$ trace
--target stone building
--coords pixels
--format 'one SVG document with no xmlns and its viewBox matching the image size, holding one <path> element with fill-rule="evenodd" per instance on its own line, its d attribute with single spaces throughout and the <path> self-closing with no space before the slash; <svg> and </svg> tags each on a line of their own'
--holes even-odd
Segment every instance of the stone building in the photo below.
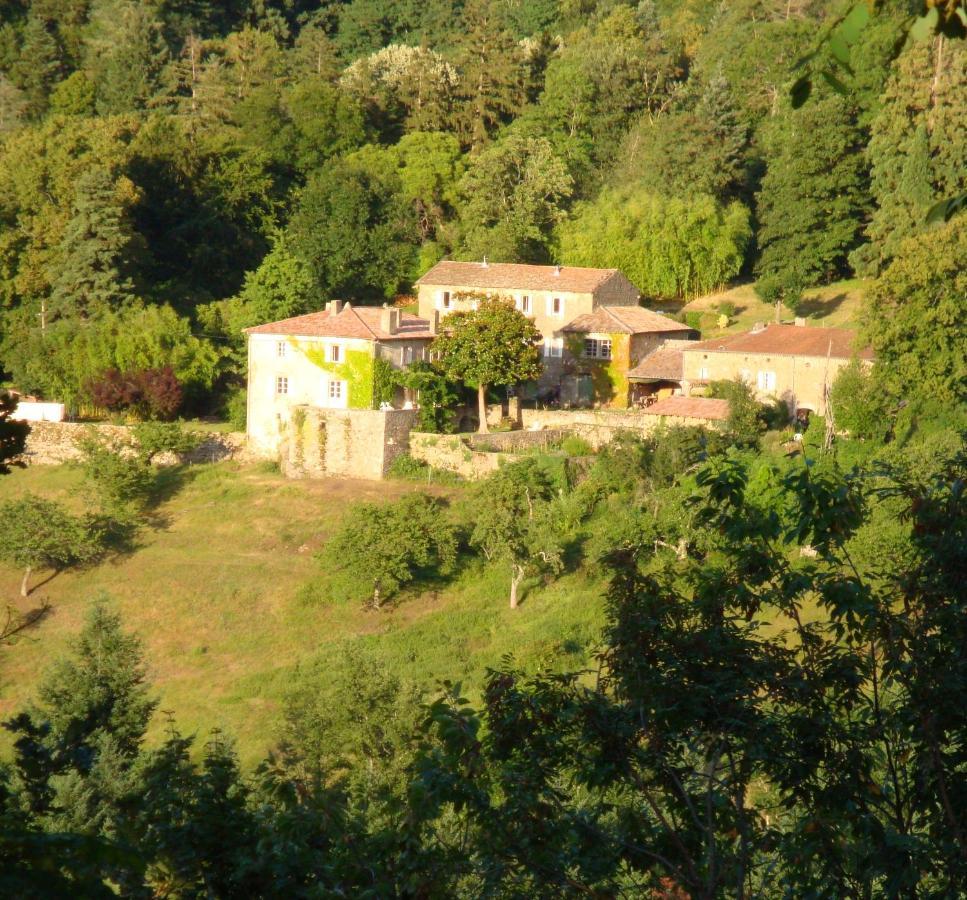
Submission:
<svg viewBox="0 0 967 900">
<path fill-rule="evenodd" d="M 643 308 L 604 305 L 587 314 L 579 316 L 563 328 L 564 349 L 560 387 L 561 403 L 579 406 L 588 404 L 625 408 L 631 404 L 632 399 L 629 373 L 647 356 L 670 340 L 697 340 L 699 332 L 666 316 Z"/>
<path fill-rule="evenodd" d="M 543 337 L 542 351 L 544 370 L 536 392 L 575 405 L 628 405 L 627 371 L 663 337 L 682 337 L 694 333 L 686 326 L 639 307 L 640 292 L 619 270 L 482 262 L 441 261 L 417 281 L 419 313 L 424 319 L 436 313 L 443 317 L 454 311 L 473 308 L 479 295 L 509 298 L 522 313 L 531 318 Z"/>
<path fill-rule="evenodd" d="M 682 390 L 689 395 L 699 392 L 712 380 L 742 380 L 752 385 L 761 400 L 777 397 L 783 400 L 794 414 L 805 410 L 825 416 L 826 388 L 831 386 L 838 372 L 855 357 L 870 365 L 873 359 L 872 350 L 857 343 L 857 333 L 851 329 L 810 327 L 801 319 L 794 325 L 759 325 L 746 333 L 698 342 L 682 348 Z"/>
<path fill-rule="evenodd" d="M 307 407 L 328 410 L 372 410 L 378 391 L 378 380 L 386 367 L 401 368 L 428 357 L 428 347 L 435 335 L 436 317 L 422 319 L 392 308 L 358 307 L 336 301 L 327 305 L 327 310 L 248 328 L 248 355 L 247 432 L 251 446 L 267 455 L 277 456 L 289 432 L 294 408 Z"/>
</svg>

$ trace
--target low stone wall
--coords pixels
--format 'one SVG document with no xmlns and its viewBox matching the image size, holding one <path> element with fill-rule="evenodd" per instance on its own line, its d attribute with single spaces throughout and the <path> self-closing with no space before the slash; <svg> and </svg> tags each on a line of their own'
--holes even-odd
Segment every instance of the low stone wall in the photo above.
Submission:
<svg viewBox="0 0 967 900">
<path fill-rule="evenodd" d="M 564 432 L 584 438 L 595 450 L 611 442 L 620 432 L 631 432 L 644 437 L 663 426 L 682 425 L 695 425 L 709 427 L 712 423 L 705 419 L 653 415 L 637 410 L 540 410 L 522 409 L 521 414 L 522 426 L 527 431 L 541 431 Z"/>
<path fill-rule="evenodd" d="M 123 443 L 133 443 L 131 427 L 101 423 L 37 422 L 32 424 L 27 438 L 24 457 L 28 465 L 56 465 L 77 460 L 82 456 L 77 444 L 93 432 L 97 436 Z M 236 432 L 226 433 L 208 433 L 198 447 L 180 459 L 170 455 L 159 456 L 157 461 L 161 464 L 216 462 L 229 459 L 240 461 L 249 461 L 255 457 L 249 452 L 245 434 Z"/>
<path fill-rule="evenodd" d="M 410 430 L 418 415 L 417 410 L 337 410 L 301 406 L 293 409 L 280 453 L 280 467 L 287 477 L 302 478 L 337 476 L 376 480 L 383 478 L 395 458 L 409 449 Z"/>
<path fill-rule="evenodd" d="M 537 448 L 546 449 L 551 445 L 558 442 L 572 432 L 567 430 L 550 428 L 537 431 L 521 431 L 497 432 L 486 434 L 476 433 L 462 436 L 470 448 L 475 451 L 490 452 L 519 452 Z"/>
<path fill-rule="evenodd" d="M 522 454 L 502 452 L 487 452 L 471 449 L 467 441 L 469 435 L 444 435 L 432 433 L 410 432 L 409 448 L 411 456 L 435 468 L 453 472 L 468 480 L 475 480 L 484 477 L 497 470 L 500 466 L 522 459 Z M 481 438 L 489 437 L 482 434 Z"/>
</svg>

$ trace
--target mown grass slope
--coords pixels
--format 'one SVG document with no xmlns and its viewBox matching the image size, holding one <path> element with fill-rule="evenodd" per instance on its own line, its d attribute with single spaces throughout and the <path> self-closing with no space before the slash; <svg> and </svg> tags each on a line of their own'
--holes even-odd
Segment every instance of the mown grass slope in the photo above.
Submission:
<svg viewBox="0 0 967 900">
<path fill-rule="evenodd" d="M 243 764 L 258 762 L 276 738 L 282 700 L 302 665 L 337 654 L 342 641 L 358 641 L 380 655 L 403 678 L 433 686 L 441 678 L 463 681 L 471 697 L 479 691 L 486 670 L 511 652 L 524 665 L 555 659 L 569 666 L 583 665 L 599 637 L 603 616 L 602 584 L 583 575 L 568 575 L 550 585 L 532 584 L 521 610 L 508 610 L 504 574 L 470 560 L 454 582 L 406 596 L 391 609 L 375 612 L 355 606 L 308 599 L 304 587 L 320 575 L 315 553 L 338 523 L 348 504 L 361 500 L 384 501 L 418 488 L 398 482 L 371 483 L 342 480 L 292 482 L 264 469 L 227 463 L 186 469 L 182 485 L 155 510 L 156 522 L 141 532 L 136 550 L 82 572 L 65 572 L 36 587 L 26 605 L 18 598 L 19 571 L 0 565 L 0 599 L 23 611 L 48 599 L 50 614 L 9 646 L 0 647 L 0 718 L 8 716 L 28 702 L 43 671 L 80 629 L 86 609 L 97 596 L 108 595 L 129 629 L 141 635 L 160 710 L 172 712 L 180 729 L 203 737 L 215 726 L 236 737 Z M 0 499 L 29 490 L 80 506 L 78 471 L 69 467 L 36 467 L 0 478 Z M 156 737 L 164 727 L 164 716 L 156 715 L 152 731 Z M 10 753 L 5 733 L 0 734 L 0 756 Z"/>
</svg>

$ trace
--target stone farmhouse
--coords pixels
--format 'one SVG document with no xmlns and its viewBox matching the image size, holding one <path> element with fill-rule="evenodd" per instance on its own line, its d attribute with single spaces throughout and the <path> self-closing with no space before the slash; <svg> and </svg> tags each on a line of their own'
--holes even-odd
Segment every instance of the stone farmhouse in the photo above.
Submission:
<svg viewBox="0 0 967 900">
<path fill-rule="evenodd" d="M 255 448 L 270 455 L 278 453 L 287 435 L 294 410 L 304 407 L 320 410 L 373 410 L 380 359 L 397 369 L 426 358 L 436 330 L 436 316 L 425 320 L 389 307 L 356 307 L 336 301 L 329 303 L 325 310 L 248 328 L 248 372 L 247 435 Z"/>
<path fill-rule="evenodd" d="M 417 281 L 419 314 L 424 320 L 437 313 L 441 318 L 455 311 L 471 309 L 480 295 L 508 297 L 522 313 L 531 318 L 542 335 L 544 372 L 536 388 L 538 396 L 559 398 L 564 404 L 627 407 L 630 399 L 628 373 L 646 355 L 668 338 L 699 337 L 687 326 L 639 306 L 640 291 L 618 270 L 575 267 L 493 263 L 441 261 Z"/>
<path fill-rule="evenodd" d="M 868 365 L 873 361 L 872 349 L 857 346 L 857 333 L 851 329 L 808 327 L 803 319 L 794 324 L 757 325 L 750 332 L 697 342 L 669 342 L 645 357 L 628 374 L 634 390 L 677 389 L 687 396 L 698 394 L 713 380 L 742 380 L 754 386 L 759 399 L 778 397 L 786 403 L 794 414 L 805 411 L 826 415 L 826 392 L 840 370 L 855 356 Z"/>
</svg>

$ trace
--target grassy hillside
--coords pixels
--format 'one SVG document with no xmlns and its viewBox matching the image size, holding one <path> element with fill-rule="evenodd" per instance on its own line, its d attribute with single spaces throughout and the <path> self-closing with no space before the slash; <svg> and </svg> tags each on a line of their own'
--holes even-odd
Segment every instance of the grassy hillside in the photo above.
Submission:
<svg viewBox="0 0 967 900">
<path fill-rule="evenodd" d="M 535 583 L 518 612 L 507 609 L 503 574 L 469 565 L 456 583 L 425 594 L 405 597 L 393 608 L 379 612 L 309 600 L 301 590 L 319 575 L 314 555 L 351 501 L 388 500 L 414 488 L 404 484 L 339 480 L 292 482 L 262 468 L 223 463 L 189 469 L 179 490 L 157 509 L 156 522 L 142 532 L 137 550 L 85 572 L 60 574 L 35 588 L 27 606 L 18 598 L 19 572 L 0 565 L 0 597 L 23 611 L 48 598 L 50 614 L 10 646 L 0 647 L 0 717 L 6 717 L 28 701 L 42 672 L 79 630 L 86 609 L 97 596 L 107 594 L 130 629 L 141 634 L 161 710 L 173 712 L 180 729 L 203 736 L 214 726 L 236 736 L 243 763 L 254 764 L 272 744 L 280 714 L 280 701 L 291 684 L 296 667 L 333 656 L 342 640 L 358 641 L 377 651 L 402 677 L 431 685 L 445 677 L 479 688 L 485 670 L 510 652 L 523 662 L 557 658 L 571 666 L 581 664 L 596 641 L 602 620 L 601 584 L 570 575 L 545 588 Z M 30 490 L 77 504 L 78 472 L 68 467 L 36 467 L 0 478 L 0 499 Z M 164 727 L 163 715 L 155 715 L 154 734 Z M 1 743 L 0 756 L 9 753 L 9 744 Z"/>
<path fill-rule="evenodd" d="M 702 331 L 704 337 L 714 337 L 724 334 L 748 330 L 755 322 L 771 322 L 775 320 L 775 307 L 771 304 L 763 302 L 756 292 L 752 283 L 737 285 L 721 292 L 704 296 L 693 301 L 684 306 L 685 311 L 702 313 Z M 867 282 L 860 280 L 849 280 L 807 290 L 797 314 L 807 318 L 810 324 L 821 324 L 828 327 L 837 326 L 856 326 Z M 735 313 L 730 319 L 728 327 L 723 329 L 718 328 L 719 306 L 726 302 L 734 304 Z M 792 314 L 785 306 L 781 312 L 783 319 L 788 320 Z"/>
</svg>

